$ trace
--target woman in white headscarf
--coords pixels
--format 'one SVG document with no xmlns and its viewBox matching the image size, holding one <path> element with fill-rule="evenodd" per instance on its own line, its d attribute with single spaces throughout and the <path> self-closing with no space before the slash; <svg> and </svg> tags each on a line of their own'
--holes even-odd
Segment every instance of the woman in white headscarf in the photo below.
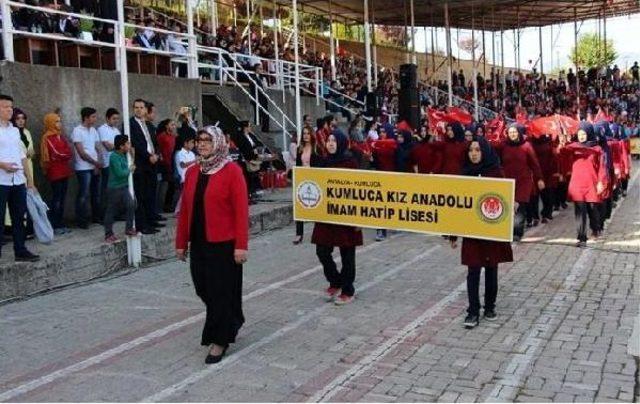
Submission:
<svg viewBox="0 0 640 404">
<path fill-rule="evenodd" d="M 242 169 L 229 158 L 229 146 L 220 128 L 209 126 L 197 132 L 196 145 L 199 156 L 197 162 L 186 171 L 176 233 L 176 254 L 179 259 L 186 260 L 187 249 L 191 251 L 190 268 L 196 292 L 206 306 L 206 315 L 201 344 L 210 347 L 205 363 L 217 363 L 222 359 L 230 343 L 234 343 L 238 332 L 244 322 L 242 307 L 242 266 L 247 260 L 248 238 L 248 193 Z"/>
</svg>

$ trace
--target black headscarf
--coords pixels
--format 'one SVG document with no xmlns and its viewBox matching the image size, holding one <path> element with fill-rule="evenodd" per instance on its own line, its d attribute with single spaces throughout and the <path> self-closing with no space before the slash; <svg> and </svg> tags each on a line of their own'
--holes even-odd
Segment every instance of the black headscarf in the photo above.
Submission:
<svg viewBox="0 0 640 404">
<path fill-rule="evenodd" d="M 509 130 L 511 127 L 515 127 L 518 132 L 519 138 L 518 136 L 518 140 L 514 141 L 510 139 L 512 138 L 507 137 L 507 140 L 508 144 L 515 145 L 520 145 L 524 142 L 524 138 L 526 131 L 526 129 L 524 125 L 517 123 L 510 125 Z"/>
<path fill-rule="evenodd" d="M 604 155 L 605 164 L 609 173 L 615 170 L 614 169 L 611 149 L 608 144 L 608 139 L 613 137 L 613 134 L 607 121 L 599 121 L 594 127 L 596 134 L 598 145 L 603 149 Z"/>
<path fill-rule="evenodd" d="M 18 108 L 14 108 L 13 111 L 13 115 L 11 119 L 11 123 L 12 123 L 14 127 L 18 128 L 19 131 L 21 140 L 26 148 L 28 148 L 30 144 L 30 143 L 25 133 L 25 128 L 19 128 L 17 127 L 16 122 L 17 118 L 19 115 L 23 115 L 25 120 L 27 119 L 27 115 L 22 110 Z"/>
<path fill-rule="evenodd" d="M 454 135 L 453 138 L 448 138 L 450 137 L 446 136 L 446 141 L 453 142 L 464 142 L 465 140 L 465 132 L 464 128 L 461 123 L 457 122 L 453 122 L 448 125 L 452 130 Z"/>
<path fill-rule="evenodd" d="M 326 165 L 329 167 L 335 166 L 335 165 L 345 161 L 353 158 L 353 156 L 349 150 L 349 142 L 347 136 L 339 129 L 335 129 L 331 134 L 336 140 L 337 146 L 336 153 L 333 154 L 327 153 L 326 161 Z"/>
<path fill-rule="evenodd" d="M 597 145 L 597 137 L 594 128 L 592 124 L 586 121 L 581 121 L 579 125 L 579 130 L 584 130 L 587 135 L 587 140 L 584 142 L 580 142 L 580 144 L 586 147 L 592 147 Z"/>
<path fill-rule="evenodd" d="M 474 135 L 473 139 L 466 148 L 465 156 L 465 160 L 462 171 L 462 175 L 469 176 L 477 176 L 482 175 L 491 170 L 495 170 L 500 169 L 501 165 L 500 159 L 497 153 L 484 137 Z M 472 143 L 478 142 L 481 150 L 481 161 L 475 165 L 469 158 L 469 150 Z"/>
<path fill-rule="evenodd" d="M 410 156 L 413 146 L 413 142 L 412 133 L 408 131 L 401 131 L 404 141 L 403 143 L 399 143 L 396 149 L 395 156 L 396 167 L 398 171 L 407 171 L 406 166 Z"/>
</svg>

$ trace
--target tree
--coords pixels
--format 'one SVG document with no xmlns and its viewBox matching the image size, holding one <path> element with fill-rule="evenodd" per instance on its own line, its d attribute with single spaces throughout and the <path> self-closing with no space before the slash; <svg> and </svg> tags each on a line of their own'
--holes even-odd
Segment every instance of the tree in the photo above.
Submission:
<svg viewBox="0 0 640 404">
<path fill-rule="evenodd" d="M 612 64 L 617 58 L 617 53 L 614 47 L 613 41 L 609 40 L 606 41 L 606 55 L 605 52 L 605 42 L 599 39 L 597 33 L 587 33 L 579 37 L 577 48 L 577 61 L 576 58 L 576 54 L 575 47 L 572 48 L 569 57 L 573 64 L 585 68 L 599 67 Z"/>
<path fill-rule="evenodd" d="M 470 36 L 466 37 L 464 37 L 459 39 L 458 44 L 459 48 L 463 51 L 471 55 L 474 49 L 477 51 L 480 47 L 480 42 L 476 37 L 474 42 L 473 38 Z"/>
</svg>

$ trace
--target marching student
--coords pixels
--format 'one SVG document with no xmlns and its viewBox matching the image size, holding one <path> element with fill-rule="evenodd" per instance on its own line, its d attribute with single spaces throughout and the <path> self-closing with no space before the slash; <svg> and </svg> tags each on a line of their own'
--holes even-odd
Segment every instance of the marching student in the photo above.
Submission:
<svg viewBox="0 0 640 404">
<path fill-rule="evenodd" d="M 301 167 L 311 167 L 318 166 L 321 158 L 317 150 L 313 129 L 308 125 L 303 128 L 300 145 L 297 147 L 296 154 L 296 166 Z M 296 221 L 296 236 L 293 241 L 294 246 L 302 243 L 304 232 L 304 222 L 300 221 Z"/>
<path fill-rule="evenodd" d="M 550 135 L 543 135 L 539 137 L 532 137 L 531 142 L 539 162 L 545 185 L 545 187 L 540 193 L 540 198 L 542 201 L 542 224 L 554 219 L 552 215 L 555 202 L 555 195 L 557 194 L 558 178 L 558 163 Z M 536 199 L 535 207 L 536 213 L 538 209 L 537 201 Z"/>
<path fill-rule="evenodd" d="M 465 132 L 463 126 L 457 121 L 447 125 L 445 141 L 436 142 L 432 145 L 439 152 L 440 156 L 441 165 L 437 173 L 440 174 L 459 175 L 460 174 L 465 157 L 465 151 L 468 143 L 465 140 Z"/>
<path fill-rule="evenodd" d="M 590 220 L 590 225 L 595 237 L 599 235 L 600 218 L 598 204 L 602 201 L 600 196 L 604 190 L 604 183 L 606 179 L 606 167 L 602 150 L 598 144 L 594 128 L 590 123 L 582 121 L 576 136 L 578 141 L 567 145 L 562 151 L 568 155 L 572 162 L 572 173 L 568 188 L 568 198 L 574 203 L 577 231 L 578 247 L 585 247 L 587 241 L 586 226 L 588 215 Z"/>
<path fill-rule="evenodd" d="M 495 310 L 495 306 L 498 288 L 498 264 L 505 262 L 513 262 L 513 256 L 510 242 L 503 242 L 477 239 L 464 237 L 462 242 L 461 255 L 461 264 L 468 266 L 467 279 L 467 289 L 469 305 L 464 323 L 465 328 L 473 328 L 479 324 L 480 307 L 479 292 L 480 275 L 483 267 L 485 274 L 484 318 L 488 321 L 494 321 L 497 317 Z M 500 166 L 500 158 L 484 138 L 475 136 L 468 146 L 461 174 L 466 176 L 503 178 L 504 174 Z M 457 248 L 457 237 L 450 237 L 451 248 Z"/>
<path fill-rule="evenodd" d="M 396 152 L 398 145 L 392 124 L 388 123 L 381 126 L 378 139 L 371 143 L 372 154 L 371 157 L 371 167 L 378 171 L 396 171 L 396 165 L 397 161 L 396 156 Z M 378 229 L 376 232 L 376 241 L 382 241 L 386 239 L 387 235 L 386 229 Z"/>
<path fill-rule="evenodd" d="M 312 243 L 316 245 L 316 253 L 323 267 L 325 276 L 329 284 L 326 293 L 329 301 L 334 301 L 336 305 L 343 305 L 353 302 L 355 291 L 353 284 L 356 274 L 356 247 L 363 244 L 362 231 L 357 227 L 320 223 L 316 223 L 312 235 Z M 357 162 L 348 149 L 348 139 L 341 130 L 336 129 L 328 137 L 326 143 L 327 156 L 322 163 L 322 167 L 333 168 L 344 168 L 353 169 L 357 168 Z M 342 261 L 342 269 L 338 273 L 336 264 L 332 257 L 332 253 L 335 247 L 339 248 Z"/>
<path fill-rule="evenodd" d="M 535 152 L 530 144 L 525 141 L 525 127 L 520 124 L 515 124 L 509 127 L 505 141 L 496 145 L 496 150 L 501 160 L 503 169 L 506 177 L 515 179 L 515 200 L 518 204 L 514 226 L 514 240 L 519 242 L 524 233 L 526 214 L 529 201 L 533 192 L 534 182 L 540 191 L 545 188 L 545 184 L 542 178 L 542 173 Z"/>
</svg>

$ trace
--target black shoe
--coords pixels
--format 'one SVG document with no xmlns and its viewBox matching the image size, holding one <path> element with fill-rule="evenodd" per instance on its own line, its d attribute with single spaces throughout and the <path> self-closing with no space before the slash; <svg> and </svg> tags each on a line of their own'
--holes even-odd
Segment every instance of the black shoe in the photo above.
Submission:
<svg viewBox="0 0 640 404">
<path fill-rule="evenodd" d="M 163 216 L 159 215 L 152 218 L 152 221 L 159 222 L 165 222 L 167 219 Z"/>
<path fill-rule="evenodd" d="M 226 346 L 220 355 L 212 355 L 209 353 L 205 359 L 205 364 L 215 364 L 220 362 L 224 356 L 227 350 L 228 346 Z"/>
<path fill-rule="evenodd" d="M 478 315 L 474 315 L 468 314 L 470 315 L 467 315 L 464 321 L 464 325 L 466 329 L 471 329 L 475 327 L 479 324 L 479 317 Z"/>
<path fill-rule="evenodd" d="M 159 232 L 159 230 L 152 228 L 144 228 L 146 229 L 142 229 L 140 232 L 145 235 L 155 234 Z"/>
<path fill-rule="evenodd" d="M 23 253 L 15 256 L 15 261 L 18 262 L 36 262 L 40 260 L 40 257 L 28 251 L 26 251 Z"/>
<path fill-rule="evenodd" d="M 568 207 L 568 205 L 566 203 L 562 203 L 561 205 L 562 209 L 567 209 Z"/>
<path fill-rule="evenodd" d="M 513 237 L 513 241 L 516 242 L 520 242 L 522 238 L 522 236 L 518 235 L 514 235 Z"/>
<path fill-rule="evenodd" d="M 579 241 L 576 245 L 576 247 L 581 248 L 585 248 L 587 246 L 587 242 L 585 241 Z"/>
<path fill-rule="evenodd" d="M 539 225 L 539 221 L 538 219 L 534 219 L 532 225 L 534 227 L 538 226 Z"/>
<path fill-rule="evenodd" d="M 531 228 L 533 225 L 533 223 L 531 222 L 527 222 L 526 225 L 527 228 Z"/>
<path fill-rule="evenodd" d="M 153 227 L 159 229 L 157 228 L 162 228 L 166 227 L 166 225 L 161 223 L 156 222 L 152 222 L 151 225 Z"/>
<path fill-rule="evenodd" d="M 484 318 L 488 321 L 494 321 L 497 319 L 497 315 L 494 310 L 486 310 L 485 308 L 484 314 Z"/>
</svg>

